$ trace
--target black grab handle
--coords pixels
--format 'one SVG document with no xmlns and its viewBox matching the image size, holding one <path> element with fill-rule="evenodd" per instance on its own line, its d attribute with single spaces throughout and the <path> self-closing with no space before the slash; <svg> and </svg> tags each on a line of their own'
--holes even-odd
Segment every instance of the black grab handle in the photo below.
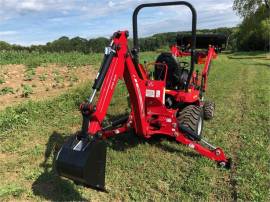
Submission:
<svg viewBox="0 0 270 202">
<path fill-rule="evenodd" d="M 185 1 L 176 1 L 174 2 L 168 2 L 152 3 L 142 4 L 137 7 L 136 8 L 133 13 L 133 45 L 134 43 L 133 49 L 134 47 L 133 53 L 134 59 L 136 64 L 139 64 L 139 49 L 138 36 L 138 32 L 137 17 L 139 12 L 142 8 L 149 7 L 159 7 L 164 6 L 181 5 L 188 6 L 192 13 L 192 33 L 191 52 L 191 68 L 190 70 L 185 88 L 187 91 L 189 85 L 192 74 L 194 70 L 195 53 L 196 45 L 196 30 L 197 18 L 197 14 L 195 8 L 189 3 Z"/>
</svg>

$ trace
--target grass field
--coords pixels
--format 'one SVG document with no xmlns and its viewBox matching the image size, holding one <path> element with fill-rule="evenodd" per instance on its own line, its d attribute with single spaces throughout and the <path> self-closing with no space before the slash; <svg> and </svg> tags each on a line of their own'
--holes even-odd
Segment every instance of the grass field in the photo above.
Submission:
<svg viewBox="0 0 270 202">
<path fill-rule="evenodd" d="M 269 151 L 269 138 L 270 62 L 269 57 L 262 53 L 238 53 L 236 54 L 222 54 L 214 61 L 210 74 L 209 89 L 205 97 L 216 102 L 216 115 L 214 119 L 204 124 L 204 137 L 224 149 L 226 153 L 233 159 L 233 167 L 230 171 L 220 169 L 211 161 L 198 155 L 187 147 L 165 139 L 160 141 L 145 141 L 132 134 L 121 135 L 108 141 L 108 146 L 106 178 L 107 193 L 99 192 L 79 186 L 68 180 L 57 176 L 53 167 L 53 159 L 59 147 L 68 136 L 80 129 L 81 117 L 77 106 L 91 93 L 91 87 L 89 83 L 85 83 L 76 89 L 67 92 L 55 98 L 43 101 L 28 101 L 14 107 L 9 107 L 0 112 L 0 201 L 17 200 L 50 200 L 57 201 L 78 200 L 109 201 L 113 200 L 160 201 L 194 200 L 223 201 L 241 200 L 246 201 L 269 201 Z M 125 96 L 118 96 L 113 99 L 109 111 L 109 117 L 127 111 L 127 102 Z M 84 56 L 72 57 L 72 65 L 85 65 L 84 62 L 96 65 L 99 61 L 100 55 L 88 57 Z M 4 59 L 1 64 L 27 64 L 24 59 Z M 143 53 L 141 60 L 152 60 L 157 56 L 153 53 Z M 58 63 L 55 55 L 53 61 L 41 60 L 41 63 Z M 122 87 L 118 87 L 116 95 L 122 94 Z M 41 54 L 40 58 L 48 58 Z M 88 58 L 97 58 L 93 61 Z"/>
</svg>

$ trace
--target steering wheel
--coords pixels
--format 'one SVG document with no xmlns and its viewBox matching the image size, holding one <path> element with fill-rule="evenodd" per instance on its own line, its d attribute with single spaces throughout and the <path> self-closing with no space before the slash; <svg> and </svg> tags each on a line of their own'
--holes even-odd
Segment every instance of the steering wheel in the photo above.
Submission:
<svg viewBox="0 0 270 202">
<path fill-rule="evenodd" d="M 189 63 L 184 61 L 182 61 L 178 63 L 181 65 L 179 66 L 185 68 L 189 67 Z"/>
</svg>

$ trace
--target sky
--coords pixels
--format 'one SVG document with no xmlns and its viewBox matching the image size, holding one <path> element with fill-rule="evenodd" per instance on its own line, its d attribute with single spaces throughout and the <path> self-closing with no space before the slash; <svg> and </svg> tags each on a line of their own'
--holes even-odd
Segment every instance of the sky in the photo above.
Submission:
<svg viewBox="0 0 270 202">
<path fill-rule="evenodd" d="M 109 37 L 117 30 L 129 30 L 132 38 L 132 15 L 133 11 L 139 4 L 153 2 L 164 2 L 164 0 L 0 0 L 0 41 L 5 41 L 12 44 L 17 44 L 27 46 L 34 44 L 45 44 L 50 41 L 60 38 L 61 36 L 74 37 L 79 36 L 84 38 Z M 191 14 L 189 10 L 182 6 L 177 6 L 173 7 L 154 8 L 146 8 L 141 10 L 139 14 L 138 21 L 139 37 L 149 36 L 156 33 L 176 31 L 186 31 L 191 30 Z M 187 0 L 194 6 L 197 11 L 198 18 L 197 29 L 224 27 L 231 27 L 235 26 L 241 22 L 241 20 L 232 9 L 233 0 Z"/>
</svg>

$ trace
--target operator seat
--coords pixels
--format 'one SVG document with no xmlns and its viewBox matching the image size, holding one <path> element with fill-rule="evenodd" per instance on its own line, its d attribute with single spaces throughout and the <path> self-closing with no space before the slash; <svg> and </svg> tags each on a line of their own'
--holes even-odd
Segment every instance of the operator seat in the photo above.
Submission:
<svg viewBox="0 0 270 202">
<path fill-rule="evenodd" d="M 183 67 L 182 68 L 176 59 L 171 53 L 167 52 L 162 52 L 157 58 L 156 63 L 164 63 L 168 66 L 166 84 L 166 88 L 169 89 L 175 90 L 179 89 L 183 89 L 187 80 L 189 71 Z M 155 65 L 155 69 L 154 76 L 155 80 L 160 80 L 161 78 L 163 79 L 165 75 L 164 76 L 165 72 L 163 68 L 159 68 L 158 65 Z"/>
</svg>

